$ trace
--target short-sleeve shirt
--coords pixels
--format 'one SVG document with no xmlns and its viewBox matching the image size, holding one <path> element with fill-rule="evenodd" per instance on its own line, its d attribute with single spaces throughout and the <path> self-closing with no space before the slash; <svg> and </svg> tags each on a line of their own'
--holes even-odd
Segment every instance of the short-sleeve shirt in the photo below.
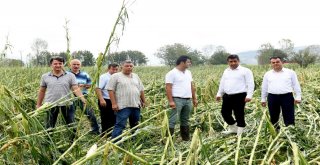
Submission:
<svg viewBox="0 0 320 165">
<path fill-rule="evenodd" d="M 168 83 L 172 84 L 172 96 L 175 97 L 188 98 L 192 98 L 191 84 L 192 82 L 193 81 L 191 72 L 189 70 L 185 70 L 184 72 L 181 71 L 176 68 L 174 68 L 166 74 L 165 78 L 165 82 L 166 84 Z"/>
<path fill-rule="evenodd" d="M 66 100 L 70 100 L 72 96 L 72 92 L 71 88 L 73 85 L 77 85 L 76 78 L 72 73 L 65 72 L 59 77 L 56 76 L 51 73 L 53 72 L 48 72 L 50 73 L 43 74 L 41 78 L 40 86 L 46 88 L 46 91 L 44 101 L 46 103 L 52 103 L 60 99 L 62 99 L 63 100 L 59 101 L 58 106 L 62 106 L 71 105 L 73 101 L 63 102 Z"/>
<path fill-rule="evenodd" d="M 97 86 L 100 90 L 101 88 L 101 90 L 103 97 L 103 98 L 108 99 L 110 99 L 107 88 L 107 85 L 110 79 L 111 75 L 108 71 L 107 73 L 102 74 L 99 79 L 99 84 L 97 84 Z"/>
<path fill-rule="evenodd" d="M 72 73 L 75 75 L 77 83 L 80 84 L 90 85 L 92 84 L 90 76 L 87 72 L 81 71 L 80 70 L 78 74 L 77 72 L 77 74 L 70 71 Z M 87 88 L 82 88 L 82 94 L 84 94 L 84 95 L 88 93 L 88 92 Z"/>
<path fill-rule="evenodd" d="M 144 87 L 140 79 L 137 74 L 133 73 L 132 72 L 130 77 L 127 76 L 121 72 L 112 75 L 107 85 L 107 90 L 110 91 L 114 91 L 115 93 L 115 98 L 117 103 L 120 110 L 127 107 L 138 108 L 141 106 L 141 102 L 140 97 L 141 93 L 144 89 Z"/>
</svg>

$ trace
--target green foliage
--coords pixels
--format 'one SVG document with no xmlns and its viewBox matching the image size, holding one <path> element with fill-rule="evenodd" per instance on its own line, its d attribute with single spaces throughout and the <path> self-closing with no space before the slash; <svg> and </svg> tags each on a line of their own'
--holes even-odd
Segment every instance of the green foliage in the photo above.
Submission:
<svg viewBox="0 0 320 165">
<path fill-rule="evenodd" d="M 279 49 L 276 49 L 269 43 L 265 44 L 263 44 L 258 51 L 258 64 L 261 65 L 269 64 L 270 62 L 270 57 L 276 56 L 281 57 L 284 61 L 288 61 L 288 56 L 284 51 Z"/>
<path fill-rule="evenodd" d="M 223 65 L 190 67 L 195 84 L 196 83 L 199 105 L 190 115 L 190 124 L 191 132 L 195 132 L 192 136 L 192 140 L 188 142 L 181 141 L 178 128 L 174 133 L 172 138 L 173 146 L 165 134 L 167 117 L 165 113 L 169 110 L 165 91 L 164 76 L 171 69 L 167 67 L 135 67 L 134 72 L 138 74 L 144 84 L 146 98 L 149 105 L 141 111 L 142 119 L 135 132 L 128 128 L 124 132 L 120 141 L 116 142 L 106 137 L 94 136 L 87 134 L 90 129 L 90 124 L 86 117 L 78 109 L 76 115 L 76 125 L 66 127 L 60 115 L 55 130 L 48 130 L 44 128 L 47 110 L 51 107 L 45 107 L 40 110 L 35 110 L 36 99 L 41 75 L 49 70 L 49 67 L 42 68 L 38 67 L 32 68 L 1 68 L 0 73 L 3 77 L 0 81 L 0 164 L 51 164 L 55 163 L 60 164 L 103 164 L 103 160 L 109 164 L 149 164 L 184 164 L 188 161 L 193 160 L 200 164 L 272 164 L 283 164 L 293 162 L 306 162 L 310 164 L 316 164 L 320 159 L 320 153 L 318 141 L 320 135 L 319 98 L 320 94 L 319 79 L 320 74 L 318 65 L 306 68 L 299 68 L 299 66 L 286 64 L 286 67 L 294 68 L 298 75 L 303 91 L 303 102 L 296 107 L 296 127 L 282 127 L 279 133 L 275 132 L 267 116 L 263 118 L 264 112 L 268 113 L 266 108 L 261 107 L 259 95 L 260 95 L 261 83 L 257 83 L 256 90 L 252 101 L 246 104 L 246 132 L 239 138 L 233 135 L 224 135 L 219 132 L 228 127 L 223 121 L 220 110 L 222 104 L 213 100 L 217 92 L 219 80 L 224 70 L 227 66 Z M 261 81 L 261 75 L 271 68 L 264 66 L 249 66 L 253 72 L 256 80 Z M 72 144 L 69 139 L 70 128 L 79 127 L 78 134 Z M 91 157 L 86 157 L 87 152 L 93 144 L 97 144 L 98 148 Z M 84 67 L 83 69 L 92 75 L 97 72 L 94 67 Z M 99 118 L 99 109 L 94 109 L 97 118 Z M 94 100 L 98 99 L 94 96 L 90 96 Z M 279 125 L 283 126 L 282 119 Z"/>
<path fill-rule="evenodd" d="M 184 55 L 188 55 L 191 59 L 193 65 L 195 65 L 204 64 L 205 60 L 206 60 L 204 56 L 202 55 L 200 51 L 196 50 L 192 50 L 190 47 L 179 43 L 176 43 L 172 45 L 166 45 L 158 49 L 157 54 L 156 52 L 155 56 L 163 60 L 164 64 L 170 66 L 175 66 L 176 61 L 179 56 Z"/>
<path fill-rule="evenodd" d="M 302 67 L 306 67 L 311 64 L 314 64 L 316 62 L 320 55 L 320 47 L 313 45 L 315 46 L 310 46 L 304 49 L 305 50 L 300 50 L 299 52 L 294 54 L 295 55 L 291 58 L 291 62 L 295 62 L 299 64 Z"/>
<path fill-rule="evenodd" d="M 0 67 L 19 67 L 24 66 L 24 65 L 23 61 L 16 59 L 11 59 L 5 58 L 1 60 L 0 61 Z"/>
<path fill-rule="evenodd" d="M 108 55 L 107 57 L 108 61 L 112 61 L 111 62 L 120 64 L 122 62 L 129 59 L 130 60 L 132 61 L 135 66 L 143 65 L 147 63 L 147 58 L 142 52 L 138 51 L 131 50 L 127 50 L 127 51 L 116 52 Z"/>
<path fill-rule="evenodd" d="M 31 48 L 34 53 L 35 57 L 35 65 L 40 66 L 46 65 L 42 63 L 44 62 L 42 61 L 40 61 L 44 59 L 43 58 L 42 56 L 47 54 L 48 53 L 44 53 L 42 52 L 47 52 L 48 45 L 47 41 L 44 40 L 39 38 L 36 38 L 33 43 L 32 42 Z"/>
<path fill-rule="evenodd" d="M 210 58 L 209 61 L 210 64 L 215 65 L 223 64 L 227 64 L 227 57 L 231 54 L 227 52 L 226 51 L 223 47 L 219 47 L 221 48 L 218 48 Z"/>
<path fill-rule="evenodd" d="M 72 58 L 75 59 L 79 59 L 81 62 L 83 67 L 84 66 L 93 66 L 95 63 L 94 57 L 92 53 L 91 52 L 86 50 L 83 51 L 79 50 L 81 51 L 76 51 L 72 53 Z"/>
</svg>

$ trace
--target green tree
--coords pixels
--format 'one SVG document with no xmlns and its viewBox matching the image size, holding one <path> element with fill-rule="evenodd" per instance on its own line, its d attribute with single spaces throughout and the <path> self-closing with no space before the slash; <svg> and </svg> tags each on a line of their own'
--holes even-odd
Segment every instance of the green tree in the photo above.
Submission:
<svg viewBox="0 0 320 165">
<path fill-rule="evenodd" d="M 48 47 L 48 45 L 47 41 L 46 41 L 42 39 L 38 38 L 36 39 L 35 39 L 31 47 L 31 48 L 34 53 L 36 62 L 35 65 L 43 65 L 42 61 L 41 63 L 41 59 L 42 57 L 40 56 L 45 55 L 41 53 L 45 51 L 46 51 Z M 45 54 L 46 56 L 46 53 Z"/>
<path fill-rule="evenodd" d="M 38 57 L 32 57 L 31 62 L 32 65 L 39 66 L 48 66 L 49 64 L 50 58 L 51 60 L 52 55 L 51 53 L 45 50 L 46 51 L 43 51 L 39 52 Z"/>
<path fill-rule="evenodd" d="M 191 59 L 193 64 L 195 65 L 204 64 L 205 60 L 205 58 L 201 53 L 201 52 L 197 50 L 193 50 L 188 46 L 178 43 L 176 43 L 172 45 L 166 45 L 162 47 L 161 46 L 155 54 L 155 56 L 159 58 L 163 61 L 165 65 L 174 66 L 175 66 L 175 63 L 178 57 L 182 55 L 188 55 Z"/>
<path fill-rule="evenodd" d="M 311 64 L 313 64 L 319 59 L 320 51 L 320 46 L 318 45 L 311 45 L 313 46 L 308 46 L 308 47 L 304 49 L 299 51 L 299 52 L 294 54 L 294 55 L 291 59 L 292 62 L 296 62 L 297 63 L 302 67 L 306 67 Z"/>
<path fill-rule="evenodd" d="M 3 67 L 19 67 L 24 66 L 24 65 L 23 61 L 17 59 L 13 59 L 3 58 L 4 59 L 0 60 L 0 66 Z"/>
<path fill-rule="evenodd" d="M 294 48 L 294 43 L 289 39 L 283 39 L 278 42 L 280 46 L 280 50 L 281 50 L 285 53 L 287 54 L 287 58 L 289 59 L 293 56 L 294 56 L 295 53 Z"/>
<path fill-rule="evenodd" d="M 72 57 L 80 60 L 82 64 L 82 66 L 93 66 L 95 64 L 95 60 L 93 54 L 89 51 L 85 50 L 83 51 L 79 50 L 81 51 L 76 51 L 72 53 Z"/>
<path fill-rule="evenodd" d="M 281 58 L 285 61 L 288 61 L 288 56 L 284 51 L 279 49 L 275 49 L 270 43 L 265 44 L 261 45 L 258 51 L 258 64 L 261 65 L 269 64 L 270 62 L 270 57 L 277 56 Z"/>
<path fill-rule="evenodd" d="M 226 52 L 225 48 L 222 46 L 218 46 L 216 49 L 216 50 L 213 54 L 209 59 L 209 63 L 213 65 L 226 64 L 227 64 L 227 57 L 231 54 L 227 52 Z"/>
<path fill-rule="evenodd" d="M 126 51 L 116 52 L 108 55 L 107 58 L 108 61 L 112 61 L 112 62 L 120 64 L 123 61 L 127 60 L 131 60 L 135 66 L 143 65 L 147 63 L 147 57 L 141 52 L 139 51 L 130 50 Z"/>
</svg>

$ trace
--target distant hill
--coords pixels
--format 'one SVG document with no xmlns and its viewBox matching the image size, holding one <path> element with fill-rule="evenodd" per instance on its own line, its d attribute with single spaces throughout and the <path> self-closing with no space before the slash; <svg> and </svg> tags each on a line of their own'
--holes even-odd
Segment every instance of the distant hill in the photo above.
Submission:
<svg viewBox="0 0 320 165">
<path fill-rule="evenodd" d="M 237 53 L 237 55 L 239 55 L 240 60 L 242 64 L 258 65 L 256 64 L 258 64 L 257 60 L 258 50 L 249 50 L 251 51 L 246 51 Z M 306 48 L 308 46 L 298 46 L 300 47 L 296 47 L 295 46 L 294 51 L 298 52 L 298 51 Z"/>
<path fill-rule="evenodd" d="M 257 50 L 250 50 L 252 51 L 248 51 L 237 53 L 237 55 L 239 55 L 240 60 L 242 64 L 258 65 L 256 64 L 258 64 L 256 56 L 257 56 Z"/>
</svg>

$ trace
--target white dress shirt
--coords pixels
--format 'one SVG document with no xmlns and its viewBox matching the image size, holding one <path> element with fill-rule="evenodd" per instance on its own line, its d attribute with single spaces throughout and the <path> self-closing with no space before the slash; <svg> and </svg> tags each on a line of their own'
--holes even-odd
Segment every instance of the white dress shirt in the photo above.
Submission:
<svg viewBox="0 0 320 165">
<path fill-rule="evenodd" d="M 282 70 L 278 72 L 271 70 L 265 73 L 264 77 L 263 78 L 261 96 L 261 102 L 266 102 L 266 98 L 268 94 L 268 93 L 275 94 L 283 94 L 290 93 L 294 91 L 296 100 L 301 100 L 301 90 L 296 73 L 293 70 L 285 68 L 282 68 Z"/>
<path fill-rule="evenodd" d="M 221 97 L 225 93 L 230 95 L 233 94 L 243 93 L 246 92 L 247 94 L 246 98 L 250 98 L 251 99 L 253 94 L 254 88 L 254 83 L 253 74 L 251 70 L 247 68 L 243 67 L 239 65 L 236 69 L 231 69 L 230 67 L 225 70 L 220 81 L 219 89 L 217 95 L 219 97 Z"/>
</svg>

